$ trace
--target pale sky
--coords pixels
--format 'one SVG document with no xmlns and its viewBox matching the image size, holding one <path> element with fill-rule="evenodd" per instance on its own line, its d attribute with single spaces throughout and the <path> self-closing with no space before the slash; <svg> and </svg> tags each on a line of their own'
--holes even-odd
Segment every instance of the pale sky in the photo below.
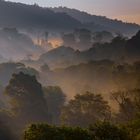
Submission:
<svg viewBox="0 0 140 140">
<path fill-rule="evenodd" d="M 124 21 L 131 22 L 135 22 L 139 24 L 140 24 L 140 0 L 10 0 L 10 1 L 26 3 L 32 4 L 36 3 L 40 5 L 41 6 L 48 7 L 52 7 L 65 6 L 70 8 L 74 8 L 82 10 L 92 14 L 100 15 L 109 17 L 110 18 L 116 18 L 120 19 Z"/>
</svg>

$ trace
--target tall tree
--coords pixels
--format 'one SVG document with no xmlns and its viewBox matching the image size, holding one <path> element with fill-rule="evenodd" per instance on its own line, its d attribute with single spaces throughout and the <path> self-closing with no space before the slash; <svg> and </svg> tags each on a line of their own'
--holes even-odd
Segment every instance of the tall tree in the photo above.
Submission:
<svg viewBox="0 0 140 140">
<path fill-rule="evenodd" d="M 84 93 L 86 94 L 79 94 L 74 97 L 74 99 L 70 100 L 68 104 L 63 108 L 62 115 L 62 120 L 64 124 L 66 124 L 74 126 L 80 126 L 85 127 L 91 124 L 93 124 L 98 120 L 106 120 L 110 118 L 110 107 L 109 107 L 107 102 L 103 100 L 102 96 L 100 95 L 96 95 L 92 93 L 88 92 Z"/>
<path fill-rule="evenodd" d="M 35 76 L 31 76 L 21 72 L 18 74 L 13 74 L 13 75 L 8 85 L 5 90 L 5 95 L 9 96 L 10 104 L 11 104 L 11 108 L 13 112 L 17 117 L 17 121 L 19 120 L 22 125 L 22 123 L 24 124 L 35 121 L 47 121 L 48 119 L 47 103 L 46 102 L 43 93 L 42 87 L 40 83 L 36 80 Z"/>
<path fill-rule="evenodd" d="M 139 116 L 140 110 L 140 90 L 138 89 L 133 89 L 135 90 L 121 91 L 115 92 L 111 94 L 111 98 L 116 102 L 119 108 L 119 110 L 116 115 L 116 120 L 120 122 L 128 122 L 135 119 Z"/>
</svg>

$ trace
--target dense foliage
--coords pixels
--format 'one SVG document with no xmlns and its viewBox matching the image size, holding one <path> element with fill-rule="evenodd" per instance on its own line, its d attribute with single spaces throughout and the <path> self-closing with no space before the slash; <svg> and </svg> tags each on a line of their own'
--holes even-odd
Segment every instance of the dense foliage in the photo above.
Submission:
<svg viewBox="0 0 140 140">
<path fill-rule="evenodd" d="M 110 119 L 110 108 L 107 102 L 105 101 L 104 100 L 101 95 L 96 95 L 92 93 L 88 92 L 84 93 L 86 94 L 78 94 L 73 98 L 75 99 L 70 100 L 68 104 L 65 106 L 64 107 L 62 111 L 62 119 L 63 123 L 68 125 L 75 126 L 79 126 L 86 127 L 91 124 L 94 124 L 96 121 L 101 120 L 106 120 Z"/>
<path fill-rule="evenodd" d="M 89 133 L 86 129 L 83 129 L 78 127 L 74 128 L 70 127 L 60 127 L 52 126 L 45 124 L 32 124 L 25 132 L 24 139 L 27 140 L 92 140 L 92 139 Z"/>
<path fill-rule="evenodd" d="M 107 122 L 101 122 L 92 126 L 91 125 L 89 129 L 85 129 L 77 127 L 60 127 L 52 126 L 45 124 L 33 124 L 29 126 L 26 130 L 24 134 L 24 139 L 27 140 L 130 140 L 128 135 L 127 135 L 126 131 L 114 125 Z"/>
</svg>

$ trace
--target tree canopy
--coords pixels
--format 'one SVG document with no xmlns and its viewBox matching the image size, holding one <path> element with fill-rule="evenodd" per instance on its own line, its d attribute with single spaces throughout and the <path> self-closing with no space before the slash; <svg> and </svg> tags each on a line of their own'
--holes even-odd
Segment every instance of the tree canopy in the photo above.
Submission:
<svg viewBox="0 0 140 140">
<path fill-rule="evenodd" d="M 70 100 L 68 104 L 63 108 L 62 113 L 62 122 L 65 124 L 75 126 L 79 126 L 86 127 L 91 124 L 93 124 L 98 120 L 106 120 L 110 118 L 110 108 L 107 102 L 105 101 L 104 100 L 101 95 L 97 95 L 89 92 L 87 92 L 83 94 L 78 94 L 73 98 L 75 99 Z"/>
<path fill-rule="evenodd" d="M 11 105 L 12 113 L 13 111 L 15 115 L 16 114 L 19 120 L 23 120 L 20 122 L 24 122 L 25 119 L 27 121 L 25 122 L 42 121 L 47 121 L 48 119 L 48 113 L 47 104 L 43 94 L 43 92 L 41 84 L 36 80 L 35 76 L 31 76 L 27 74 L 21 72 L 18 74 L 13 74 L 11 79 L 8 85 L 5 89 L 5 96 L 6 94 L 9 98 L 9 101 Z"/>
</svg>

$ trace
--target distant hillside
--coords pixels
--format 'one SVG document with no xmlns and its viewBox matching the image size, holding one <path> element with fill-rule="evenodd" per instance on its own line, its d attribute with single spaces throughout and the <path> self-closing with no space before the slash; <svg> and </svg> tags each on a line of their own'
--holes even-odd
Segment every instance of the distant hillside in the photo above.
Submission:
<svg viewBox="0 0 140 140">
<path fill-rule="evenodd" d="M 136 24 L 129 23 L 125 23 L 121 21 L 117 20 L 113 20 L 105 17 L 103 16 L 98 16 L 89 14 L 85 12 L 74 9 L 72 9 L 64 7 L 60 7 L 58 8 L 49 8 L 52 10 L 56 12 L 65 13 L 66 13 L 76 19 L 85 24 L 87 27 L 92 28 L 94 29 L 92 30 L 108 30 L 116 32 L 119 32 L 129 35 L 135 34 L 140 28 L 140 26 Z"/>
<path fill-rule="evenodd" d="M 56 13 L 46 8 L 43 8 L 36 5 L 29 5 L 18 3 L 8 2 L 4 1 L 0 1 L 0 27 L 14 27 L 24 29 L 39 29 L 58 30 L 62 31 L 63 30 L 67 30 L 75 28 L 81 26 L 81 24 L 79 21 L 64 13 Z"/>
<path fill-rule="evenodd" d="M 102 16 L 91 15 L 85 12 L 83 12 L 73 9 L 59 7 L 59 8 L 47 8 L 40 7 L 37 5 L 28 5 L 20 3 L 9 2 L 1 0 L 0 3 L 0 27 L 14 27 L 22 29 L 25 29 L 29 31 L 39 30 L 41 29 L 43 30 L 59 32 L 72 30 L 78 28 L 87 28 L 94 31 L 99 31 L 106 30 L 116 32 L 120 32 L 129 35 L 135 34 L 140 28 L 140 26 L 135 24 L 125 23 L 121 22 L 123 21 L 112 20 Z"/>
<path fill-rule="evenodd" d="M 106 59 L 116 61 L 114 62 L 119 62 L 121 63 L 127 61 L 125 62 L 130 62 L 139 61 L 140 59 L 140 32 L 137 33 L 137 34 L 130 39 L 126 39 L 119 36 L 114 38 L 110 43 L 104 43 L 102 44 L 98 43 L 96 44 L 91 48 L 87 50 L 83 51 L 77 51 L 71 48 L 62 46 L 58 48 L 52 50 L 48 52 L 47 52 L 40 56 L 39 63 L 46 63 L 52 68 L 67 67 L 72 65 L 76 65 L 80 63 L 96 60 L 102 60 Z"/>
</svg>

